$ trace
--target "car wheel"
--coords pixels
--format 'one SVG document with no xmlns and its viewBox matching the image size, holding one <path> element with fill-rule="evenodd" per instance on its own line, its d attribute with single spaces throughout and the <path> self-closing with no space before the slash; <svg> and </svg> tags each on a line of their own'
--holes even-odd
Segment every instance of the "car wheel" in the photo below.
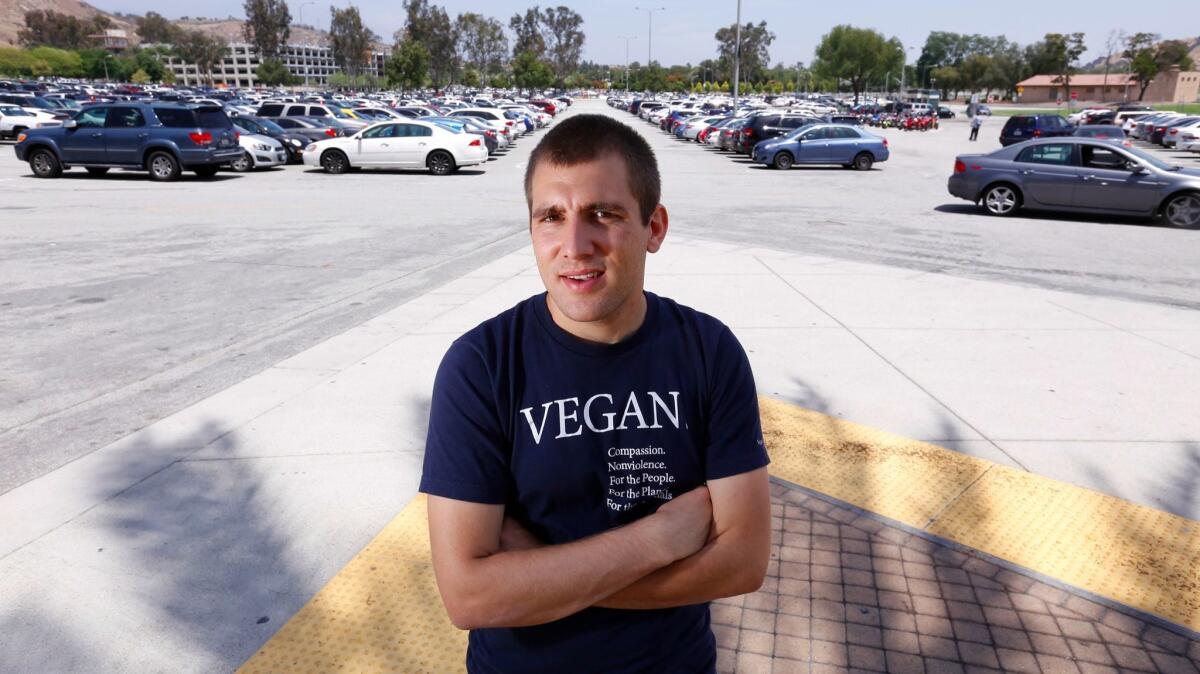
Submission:
<svg viewBox="0 0 1200 674">
<path fill-rule="evenodd" d="M 858 155 L 854 158 L 853 165 L 856 170 L 865 171 L 870 170 L 874 162 L 873 158 L 870 154 L 863 152 Z"/>
<path fill-rule="evenodd" d="M 95 176 L 100 176 L 104 175 L 109 171 L 109 167 L 87 167 L 86 169 L 89 174 Z"/>
<path fill-rule="evenodd" d="M 1162 214 L 1167 223 L 1174 227 L 1191 229 L 1200 228 L 1200 194 L 1194 193 L 1186 193 L 1172 197 L 1163 207 Z"/>
<path fill-rule="evenodd" d="M 321 166 L 327 173 L 334 174 L 341 174 L 347 172 L 350 167 L 347 157 L 340 151 L 334 150 L 330 150 L 322 154 L 321 161 Z"/>
<path fill-rule="evenodd" d="M 219 167 L 218 165 L 202 165 L 193 169 L 193 172 L 198 176 L 202 178 L 209 178 L 213 177 L 217 174 Z"/>
<path fill-rule="evenodd" d="M 427 166 L 431 174 L 436 175 L 448 175 L 456 170 L 456 166 L 453 158 L 448 152 L 440 150 L 436 150 L 429 155 L 427 159 Z"/>
<path fill-rule="evenodd" d="M 254 168 L 253 160 L 248 153 L 244 152 L 238 158 L 231 163 L 231 168 L 236 172 L 248 172 Z"/>
<path fill-rule="evenodd" d="M 58 178 L 62 173 L 62 167 L 56 156 L 49 150 L 44 149 L 34 150 L 30 157 L 29 161 L 31 168 L 36 176 L 40 178 Z"/>
<path fill-rule="evenodd" d="M 1000 184 L 989 187 L 983 194 L 982 203 L 985 209 L 989 214 L 1001 217 L 1006 217 L 1015 213 L 1020 205 L 1020 196 L 1015 188 L 1006 184 Z"/>
<path fill-rule="evenodd" d="M 789 170 L 793 165 L 793 157 L 789 152 L 781 151 L 775 155 L 772 165 L 777 169 L 782 170 Z"/>
<path fill-rule="evenodd" d="M 179 164 L 171 154 L 164 152 L 156 152 L 151 154 L 147 160 L 147 166 L 152 180 L 166 182 L 173 181 L 178 178 L 181 172 L 181 168 Z"/>
</svg>

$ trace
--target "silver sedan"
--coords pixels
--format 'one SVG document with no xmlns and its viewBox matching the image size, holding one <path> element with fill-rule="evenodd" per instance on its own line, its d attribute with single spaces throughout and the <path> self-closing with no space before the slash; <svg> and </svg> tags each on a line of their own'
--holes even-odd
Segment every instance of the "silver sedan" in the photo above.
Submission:
<svg viewBox="0 0 1200 674">
<path fill-rule="evenodd" d="M 1092 138 L 1055 137 L 1028 141 L 984 155 L 961 155 L 956 158 L 954 172 L 947 183 L 951 195 L 980 204 L 990 215 L 1009 216 L 1022 209 L 1150 217 L 1161 216 L 1168 225 L 1184 228 L 1200 228 L 1200 170 L 1171 164 L 1139 150 L 1110 141 Z"/>
</svg>

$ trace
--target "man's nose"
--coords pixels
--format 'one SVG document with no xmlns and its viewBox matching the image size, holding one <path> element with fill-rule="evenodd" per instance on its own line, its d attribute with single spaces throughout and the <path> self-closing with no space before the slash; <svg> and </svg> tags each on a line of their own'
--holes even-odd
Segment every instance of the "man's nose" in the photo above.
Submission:
<svg viewBox="0 0 1200 674">
<path fill-rule="evenodd" d="M 586 219 L 578 215 L 572 214 L 567 217 L 561 232 L 563 237 L 561 250 L 564 257 L 573 259 L 584 258 L 592 255 L 595 249 L 593 237 L 593 229 Z"/>
</svg>

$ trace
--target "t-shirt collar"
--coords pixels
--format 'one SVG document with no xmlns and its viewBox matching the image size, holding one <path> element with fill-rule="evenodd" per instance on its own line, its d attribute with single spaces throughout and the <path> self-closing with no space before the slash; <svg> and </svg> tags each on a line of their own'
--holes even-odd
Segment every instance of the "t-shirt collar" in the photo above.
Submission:
<svg viewBox="0 0 1200 674">
<path fill-rule="evenodd" d="M 654 333 L 657 319 L 659 298 L 654 294 L 643 290 L 646 301 L 646 312 L 642 323 L 634 333 L 619 342 L 612 344 L 597 343 L 582 339 L 565 330 L 554 321 L 548 307 L 548 293 L 544 292 L 532 298 L 538 322 L 551 338 L 564 347 L 579 354 L 598 357 L 609 356 L 624 352 L 646 341 L 648 337 Z"/>
</svg>

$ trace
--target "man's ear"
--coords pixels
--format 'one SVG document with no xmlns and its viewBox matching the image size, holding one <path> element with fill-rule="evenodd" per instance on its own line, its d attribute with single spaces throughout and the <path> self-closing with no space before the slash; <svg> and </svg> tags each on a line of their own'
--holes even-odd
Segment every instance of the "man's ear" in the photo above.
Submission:
<svg viewBox="0 0 1200 674">
<path fill-rule="evenodd" d="M 650 229 L 650 237 L 647 244 L 647 251 L 650 253 L 656 253 L 660 248 L 668 230 L 669 220 L 667 210 L 663 205 L 659 204 L 656 208 L 650 219 L 648 226 Z"/>
</svg>

